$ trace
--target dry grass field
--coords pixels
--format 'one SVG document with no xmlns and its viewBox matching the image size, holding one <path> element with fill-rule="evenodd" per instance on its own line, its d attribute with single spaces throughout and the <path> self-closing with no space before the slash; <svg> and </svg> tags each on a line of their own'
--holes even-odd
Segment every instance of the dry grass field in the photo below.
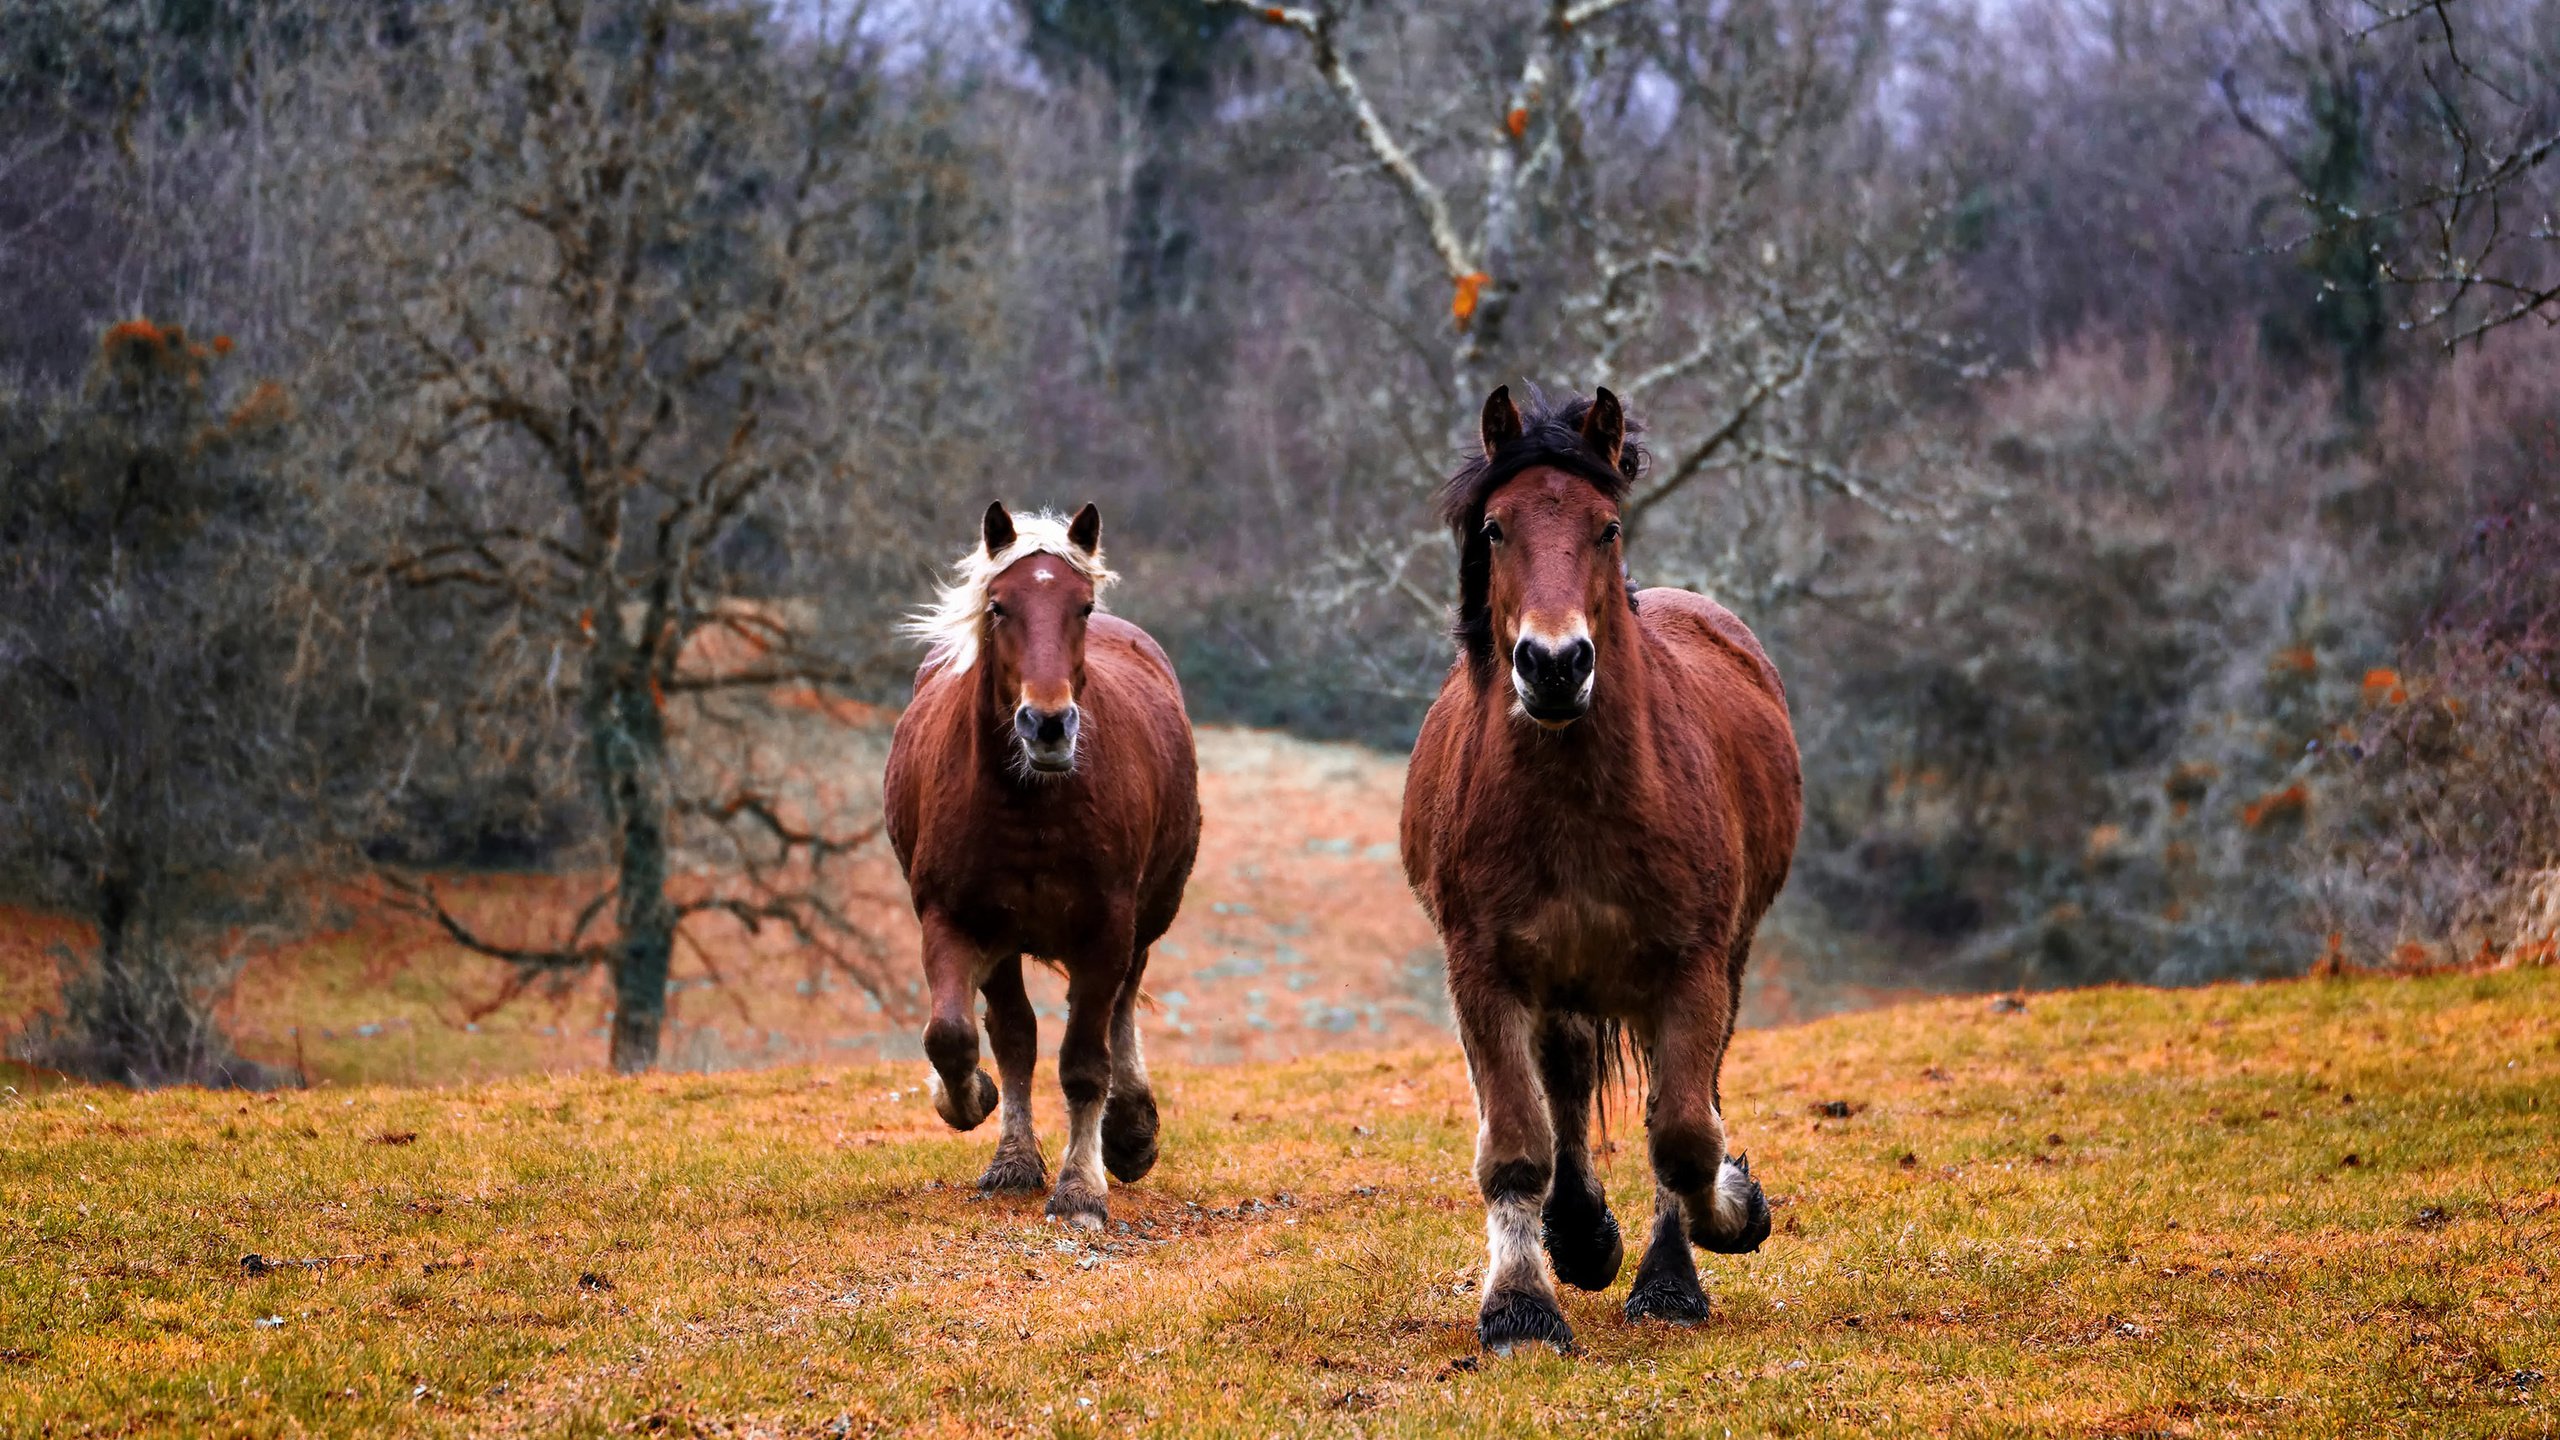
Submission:
<svg viewBox="0 0 2560 1440">
<path fill-rule="evenodd" d="M 1090 1244 L 1040 1220 L 1038 1200 L 980 1200 L 968 1187 L 990 1138 L 948 1134 L 927 1108 L 915 1064 L 652 1077 L 523 1077 L 454 1088 L 332 1087 L 263 1096 L 58 1088 L 0 1098 L 0 1435 L 304 1435 L 1369 1434 L 2543 1435 L 2560 1426 L 2560 1140 L 2560 970 L 2159 991 L 2115 990 L 1931 1002 L 1741 1035 L 1728 1072 L 1728 1114 L 1778 1207 L 1778 1231 L 1759 1255 L 1705 1265 L 1717 1314 L 1695 1331 L 1627 1325 L 1616 1294 L 1567 1297 L 1580 1353 L 1481 1357 L 1471 1331 L 1482 1224 L 1466 1175 L 1473 1120 L 1454 1046 L 1160 1071 L 1168 1125 L 1161 1168 L 1113 1197 L 1114 1227 Z M 1646 1203 L 1639 1137 L 1621 1125 L 1608 1176 L 1622 1216 Z"/>
</svg>

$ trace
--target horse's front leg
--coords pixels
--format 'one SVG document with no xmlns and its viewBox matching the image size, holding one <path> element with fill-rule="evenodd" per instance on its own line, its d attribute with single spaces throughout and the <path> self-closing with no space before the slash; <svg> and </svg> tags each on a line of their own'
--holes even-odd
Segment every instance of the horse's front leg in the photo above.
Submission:
<svg viewBox="0 0 2560 1440">
<path fill-rule="evenodd" d="M 1708 1302 L 1697 1275 L 1691 1244 L 1719 1253 L 1740 1254 L 1757 1250 L 1770 1231 L 1770 1212 L 1763 1193 L 1740 1157 L 1729 1156 L 1718 1101 L 1718 1074 L 1731 1031 L 1732 1009 L 1721 974 L 1701 970 L 1646 1029 L 1652 1083 L 1647 1106 L 1648 1141 L 1656 1182 L 1656 1211 L 1652 1234 L 1627 1303 L 1628 1316 L 1692 1323 L 1708 1318 Z"/>
<path fill-rule="evenodd" d="M 1126 917 L 1122 917 L 1079 954 L 1068 958 L 1068 1014 L 1058 1056 L 1059 1078 L 1068 1109 L 1069 1141 L 1046 1210 L 1047 1216 L 1085 1230 L 1101 1230 L 1107 1218 L 1107 1180 L 1103 1158 L 1103 1121 L 1112 1083 L 1111 1025 L 1117 1000 L 1130 969 L 1134 937 Z"/>
<path fill-rule="evenodd" d="M 1047 1176 L 1032 1119 L 1031 1090 L 1037 1055 L 1037 1018 L 1024 989 L 1020 956 L 1001 958 L 981 986 L 985 998 L 988 1038 L 997 1063 L 1001 1101 L 1001 1130 L 995 1154 L 977 1184 L 982 1191 L 1035 1194 L 1046 1187 Z"/>
<path fill-rule="evenodd" d="M 920 916 L 931 1013 L 922 1042 L 932 1068 L 931 1091 L 935 1111 L 953 1128 L 964 1131 L 976 1128 L 998 1105 L 998 1088 L 978 1063 L 981 1051 L 974 1002 L 988 962 L 984 952 L 939 911 L 929 911 Z"/>
<path fill-rule="evenodd" d="M 1572 1345 L 1572 1333 L 1558 1303 L 1540 1246 L 1541 1217 L 1553 1179 L 1555 1135 L 1540 1082 L 1535 1047 L 1537 1015 L 1505 986 L 1492 978 L 1480 955 L 1471 956 L 1453 942 L 1450 969 L 1452 999 L 1479 1113 L 1475 1175 L 1486 1204 L 1488 1251 L 1479 1316 L 1479 1341 L 1499 1354 L 1524 1341 L 1543 1341 L 1561 1350 Z"/>
</svg>

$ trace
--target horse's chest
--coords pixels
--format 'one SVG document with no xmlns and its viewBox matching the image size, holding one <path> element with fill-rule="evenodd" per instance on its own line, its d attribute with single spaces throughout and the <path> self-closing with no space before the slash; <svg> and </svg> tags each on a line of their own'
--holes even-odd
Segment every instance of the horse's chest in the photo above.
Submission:
<svg viewBox="0 0 2560 1440">
<path fill-rule="evenodd" d="M 1528 992 L 1575 1004 L 1613 1010 L 1642 1004 L 1649 974 L 1694 947 L 1707 897 L 1698 882 L 1698 864 L 1681 838 L 1605 816 L 1549 814 L 1469 846 L 1492 862 L 1469 867 L 1466 910 L 1491 932 L 1495 962 L 1511 983 Z"/>
<path fill-rule="evenodd" d="M 1101 929 L 1116 887 L 1110 880 L 1129 864 L 1116 837 L 1099 831 L 1085 814 L 1062 807 L 1053 812 L 1030 809 L 988 815 L 966 836 L 952 836 L 950 904 L 964 927 L 989 945 L 1060 958 Z"/>
</svg>

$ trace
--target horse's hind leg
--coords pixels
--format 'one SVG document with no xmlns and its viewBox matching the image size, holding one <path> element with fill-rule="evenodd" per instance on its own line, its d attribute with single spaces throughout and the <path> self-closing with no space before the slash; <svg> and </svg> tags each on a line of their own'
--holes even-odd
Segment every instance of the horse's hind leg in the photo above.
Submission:
<svg viewBox="0 0 2560 1440">
<path fill-rule="evenodd" d="M 981 988 L 986 1000 L 986 1027 L 1000 1076 L 1001 1130 L 994 1156 L 977 1183 L 983 1192 L 1036 1193 L 1046 1188 L 1047 1177 L 1031 1115 L 1031 1089 L 1037 1058 L 1037 1018 L 1024 989 L 1020 956 L 1000 960 Z"/>
<path fill-rule="evenodd" d="M 1589 1018 L 1549 1011 L 1538 1036 L 1540 1071 L 1555 1137 L 1554 1175 L 1542 1214 L 1542 1242 L 1558 1280 L 1586 1291 L 1603 1290 L 1614 1281 L 1623 1261 L 1623 1242 L 1589 1152 L 1589 1137 L 1593 1098 L 1601 1062 L 1602 1027 Z"/>
<path fill-rule="evenodd" d="M 1144 1060 L 1136 1015 L 1147 958 L 1145 950 L 1139 951 L 1114 1003 L 1109 1037 L 1111 1066 L 1109 1095 L 1102 1121 L 1102 1153 L 1109 1175 L 1125 1183 L 1135 1182 L 1151 1171 L 1158 1157 L 1158 1112 Z"/>
<path fill-rule="evenodd" d="M 999 1094 L 993 1081 L 979 1065 L 980 1046 L 974 1004 L 984 962 L 983 953 L 941 914 L 922 915 L 924 964 L 930 994 L 931 1014 L 922 1042 L 932 1067 L 931 1088 L 935 1110 L 953 1129 L 972 1130 L 997 1108 Z"/>
<path fill-rule="evenodd" d="M 1479 1318 L 1479 1341 L 1501 1354 L 1523 1341 L 1542 1341 L 1561 1349 L 1571 1346 L 1573 1335 L 1556 1299 L 1539 1243 L 1539 1223 L 1554 1173 L 1555 1135 L 1540 1082 L 1535 1047 L 1536 1015 L 1506 991 L 1471 975 L 1452 945 L 1451 991 L 1480 1117 L 1475 1174 L 1486 1204 L 1488 1253 Z"/>
</svg>

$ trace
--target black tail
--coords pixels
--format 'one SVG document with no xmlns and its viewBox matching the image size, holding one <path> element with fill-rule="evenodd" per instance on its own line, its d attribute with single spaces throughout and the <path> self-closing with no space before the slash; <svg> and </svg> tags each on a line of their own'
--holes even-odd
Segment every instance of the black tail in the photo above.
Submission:
<svg viewBox="0 0 2560 1440">
<path fill-rule="evenodd" d="M 1640 1107 L 1650 1090 L 1650 1069 L 1647 1056 L 1619 1019 L 1595 1020 L 1589 1031 L 1592 1041 L 1593 1102 L 1602 1141 L 1608 1140 L 1611 1095 L 1631 1081 L 1635 1084 Z"/>
</svg>

